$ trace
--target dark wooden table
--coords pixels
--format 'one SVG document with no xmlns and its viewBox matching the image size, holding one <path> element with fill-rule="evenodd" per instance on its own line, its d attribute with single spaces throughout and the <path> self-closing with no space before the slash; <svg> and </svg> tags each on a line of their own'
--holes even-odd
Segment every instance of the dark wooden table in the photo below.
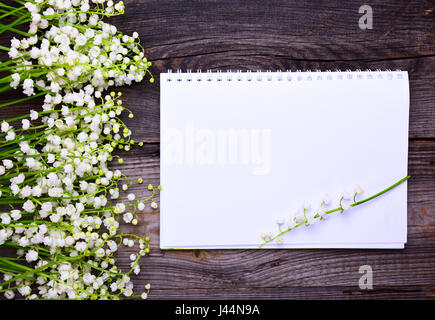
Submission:
<svg viewBox="0 0 435 320">
<path fill-rule="evenodd" d="M 373 11 L 373 30 L 362 30 L 358 27 L 359 9 L 364 1 L 200 1 L 126 0 L 126 15 L 110 19 L 121 30 L 128 33 L 138 31 L 147 56 L 153 63 L 152 69 L 157 82 L 137 84 L 123 90 L 125 105 L 135 113 L 135 119 L 124 118 L 132 129 L 134 139 L 147 141 L 145 146 L 124 154 L 125 163 L 120 168 L 133 179 L 142 177 L 146 183 L 159 184 L 159 73 L 169 69 L 256 70 L 400 69 L 409 71 L 410 83 L 409 172 L 412 177 L 409 182 L 408 201 L 408 242 L 404 250 L 212 250 L 159 251 L 159 212 L 148 209 L 141 217 L 136 232 L 151 236 L 151 255 L 142 259 L 142 273 L 133 280 L 138 290 L 149 281 L 152 286 L 151 299 L 372 299 L 434 298 L 435 294 L 435 126 L 435 3 L 431 1 L 370 1 Z M 360 290 L 358 285 L 360 265 L 370 265 L 373 269 L 373 290 Z M 128 269 L 130 248 L 119 251 L 119 265 Z M 13 116 L 31 106 L 27 105 L 3 110 L 1 117 Z M 145 196 L 145 187 L 135 187 L 133 191 Z M 193 190 L 191 201 L 196 198 Z"/>
</svg>

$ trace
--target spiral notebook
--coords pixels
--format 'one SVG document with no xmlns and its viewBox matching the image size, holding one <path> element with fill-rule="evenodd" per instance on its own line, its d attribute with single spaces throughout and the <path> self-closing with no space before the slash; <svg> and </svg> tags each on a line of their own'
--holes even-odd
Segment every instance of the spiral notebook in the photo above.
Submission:
<svg viewBox="0 0 435 320">
<path fill-rule="evenodd" d="M 222 248 L 259 248 L 265 239 L 286 229 L 286 222 L 292 214 L 311 203 L 311 210 L 318 210 L 326 193 L 330 200 L 329 208 L 336 207 L 342 194 L 354 194 L 354 188 L 359 186 L 365 191 L 356 199 L 364 199 L 384 189 L 407 175 L 409 103 L 408 73 L 404 71 L 357 71 L 335 72 L 170 72 L 161 74 L 161 180 L 160 245 L 161 249 Z M 407 182 L 374 200 L 341 213 L 329 214 L 328 218 L 309 226 L 303 225 L 266 244 L 261 248 L 403 248 L 407 238 Z"/>
</svg>

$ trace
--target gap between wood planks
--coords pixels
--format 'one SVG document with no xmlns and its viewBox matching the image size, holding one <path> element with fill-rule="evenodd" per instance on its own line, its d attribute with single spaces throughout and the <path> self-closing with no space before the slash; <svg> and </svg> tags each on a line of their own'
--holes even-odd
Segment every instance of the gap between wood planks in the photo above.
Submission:
<svg viewBox="0 0 435 320">
<path fill-rule="evenodd" d="M 428 58 L 435 57 L 435 54 L 420 55 L 416 56 L 402 57 L 395 58 L 395 57 L 379 59 L 363 59 L 365 58 L 357 59 L 310 59 L 302 58 L 304 59 L 290 57 L 290 56 L 275 54 L 245 54 L 241 55 L 234 55 L 231 57 L 265 57 L 286 58 L 290 61 L 305 62 L 377 62 L 390 61 L 407 60 Z M 217 54 L 233 52 L 240 52 L 247 51 L 247 49 L 240 49 L 238 50 L 233 50 L 215 51 L 211 52 L 188 55 L 176 56 L 153 59 L 148 60 L 152 62 L 161 61 L 165 61 L 173 59 L 190 58 Z"/>
</svg>

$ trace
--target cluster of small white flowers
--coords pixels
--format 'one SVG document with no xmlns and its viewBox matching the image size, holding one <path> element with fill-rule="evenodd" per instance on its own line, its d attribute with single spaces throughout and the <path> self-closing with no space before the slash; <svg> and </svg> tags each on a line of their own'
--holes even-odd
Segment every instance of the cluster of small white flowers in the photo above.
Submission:
<svg viewBox="0 0 435 320">
<path fill-rule="evenodd" d="M 123 1 L 114 4 L 111 0 L 37 0 L 24 3 L 32 20 L 28 33 L 32 35 L 21 39 L 12 39 L 9 54 L 16 66 L 10 77 L 10 87 L 16 89 L 21 87 L 24 94 L 30 97 L 40 94 L 45 95 L 41 111 L 32 110 L 21 122 L 20 128 L 15 129 L 9 120 L 1 121 L 0 144 L 0 198 L 3 203 L 11 203 L 14 209 L 0 214 L 0 244 L 17 248 L 17 255 L 35 268 L 30 273 L 27 266 L 22 266 L 23 277 L 16 271 L 20 266 L 4 274 L 4 281 L 0 280 L 0 290 L 9 300 L 15 297 L 14 287 L 24 298 L 71 299 L 118 299 L 120 295 L 134 297 L 130 273 L 138 274 L 140 270 L 139 258 L 149 253 L 149 239 L 123 234 L 118 220 L 121 216 L 125 223 L 138 224 L 136 210 L 144 210 L 146 201 L 151 201 L 151 208 L 158 208 L 153 198 L 159 187 L 147 186 L 153 195 L 140 201 L 134 193 L 127 194 L 128 203 L 120 199 L 118 184 L 129 180 L 118 170 L 110 170 L 109 163 L 116 157 L 111 154 L 117 148 L 127 150 L 136 143 L 131 139 L 131 132 L 119 118 L 124 109 L 119 93 L 102 94 L 111 86 L 119 86 L 143 80 L 150 66 L 141 49 L 137 32 L 131 37 L 119 32 L 116 27 L 102 21 L 101 17 L 124 13 Z M 120 245 L 131 247 L 138 245 L 139 252 L 131 256 L 130 272 L 124 273 L 117 268 L 113 255 Z M 148 284 L 140 297 L 146 298 L 149 291 Z M 0 265 L 3 269 L 4 258 L 0 258 Z"/>
<path fill-rule="evenodd" d="M 138 36 L 136 32 L 131 36 L 125 35 L 118 31 L 116 26 L 102 21 L 99 15 L 90 9 L 90 3 L 86 0 L 58 1 L 53 0 L 39 4 L 40 0 L 35 3 L 27 2 L 26 7 L 34 20 L 30 26 L 29 34 L 35 34 L 20 40 L 13 38 L 11 42 L 11 47 L 8 54 L 17 64 L 22 65 L 11 76 L 10 86 L 15 89 L 21 85 L 25 94 L 30 96 L 35 94 L 35 86 L 39 89 L 50 93 L 53 98 L 47 102 L 47 108 L 56 102 L 62 102 L 62 96 L 58 95 L 63 90 L 70 94 L 67 99 L 77 100 L 78 105 L 91 102 L 94 96 L 98 98 L 102 91 L 113 85 L 119 86 L 142 81 L 148 71 L 150 64 L 145 57 L 140 45 Z M 114 12 L 122 13 L 125 5 L 121 2 L 114 5 L 112 1 L 98 0 L 91 1 L 107 6 L 105 12 L 109 15 Z M 57 20 L 63 18 L 59 27 L 49 23 L 55 16 Z M 93 84 L 85 92 L 81 90 L 87 82 Z M 39 29 L 44 34 L 43 38 L 35 35 Z M 35 60 L 38 68 L 34 71 Z M 77 9 L 82 12 L 77 14 Z"/>
<path fill-rule="evenodd" d="M 300 209 L 296 211 L 286 219 L 286 217 L 280 216 L 276 217 L 276 222 L 279 228 L 279 234 L 275 237 L 272 232 L 264 233 L 266 232 L 261 233 L 260 236 L 263 240 L 265 244 L 276 239 L 278 244 L 283 244 L 284 242 L 280 236 L 285 233 L 289 232 L 289 231 L 302 225 L 310 226 L 315 224 L 319 221 L 327 218 L 327 214 L 334 212 L 343 212 L 351 208 L 356 202 L 356 196 L 363 193 L 363 189 L 359 186 L 355 188 L 353 199 L 347 191 L 343 191 L 340 196 L 339 207 L 328 211 L 324 209 L 330 204 L 330 199 L 329 195 L 325 194 L 318 210 L 312 210 L 311 205 L 307 202 L 303 203 Z"/>
</svg>

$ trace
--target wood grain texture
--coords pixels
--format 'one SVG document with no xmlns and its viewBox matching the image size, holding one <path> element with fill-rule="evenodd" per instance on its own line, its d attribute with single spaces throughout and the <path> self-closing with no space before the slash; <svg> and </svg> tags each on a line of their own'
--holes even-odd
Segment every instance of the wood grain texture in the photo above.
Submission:
<svg viewBox="0 0 435 320">
<path fill-rule="evenodd" d="M 146 183 L 159 184 L 159 73 L 171 69 L 233 70 L 318 69 L 400 69 L 409 71 L 410 82 L 409 173 L 412 177 L 408 189 L 408 242 L 404 250 L 209 250 L 159 251 L 159 212 L 148 207 L 139 218 L 139 226 L 133 230 L 151 238 L 151 253 L 141 261 L 142 273 L 133 280 L 138 291 L 149 281 L 152 285 L 151 299 L 385 299 L 416 299 L 433 298 L 435 294 L 435 98 L 435 33 L 434 4 L 430 1 L 372 1 L 374 16 L 374 30 L 361 31 L 358 27 L 360 1 L 243 1 L 127 0 L 126 15 L 110 19 L 123 32 L 138 31 L 147 56 L 153 63 L 152 71 L 157 78 L 154 84 L 144 83 L 123 89 L 125 105 L 135 113 L 134 119 L 123 118 L 133 131 L 133 139 L 148 142 L 141 148 L 134 148 L 123 155 L 125 162 L 120 168 L 133 179 L 142 177 Z M 374 272 L 374 290 L 362 291 L 358 289 L 359 265 L 370 264 Z M 2 109 L 1 118 L 8 118 L 39 106 L 40 102 L 35 100 L 27 104 Z M 127 269 L 132 248 L 123 248 L 118 254 L 120 267 Z M 135 185 L 131 190 L 142 197 L 149 195 L 144 186 Z M 19 95 L 15 94 L 0 97 L 0 103 Z M 6 35 L 0 39 L 0 45 L 8 42 Z"/>
</svg>

